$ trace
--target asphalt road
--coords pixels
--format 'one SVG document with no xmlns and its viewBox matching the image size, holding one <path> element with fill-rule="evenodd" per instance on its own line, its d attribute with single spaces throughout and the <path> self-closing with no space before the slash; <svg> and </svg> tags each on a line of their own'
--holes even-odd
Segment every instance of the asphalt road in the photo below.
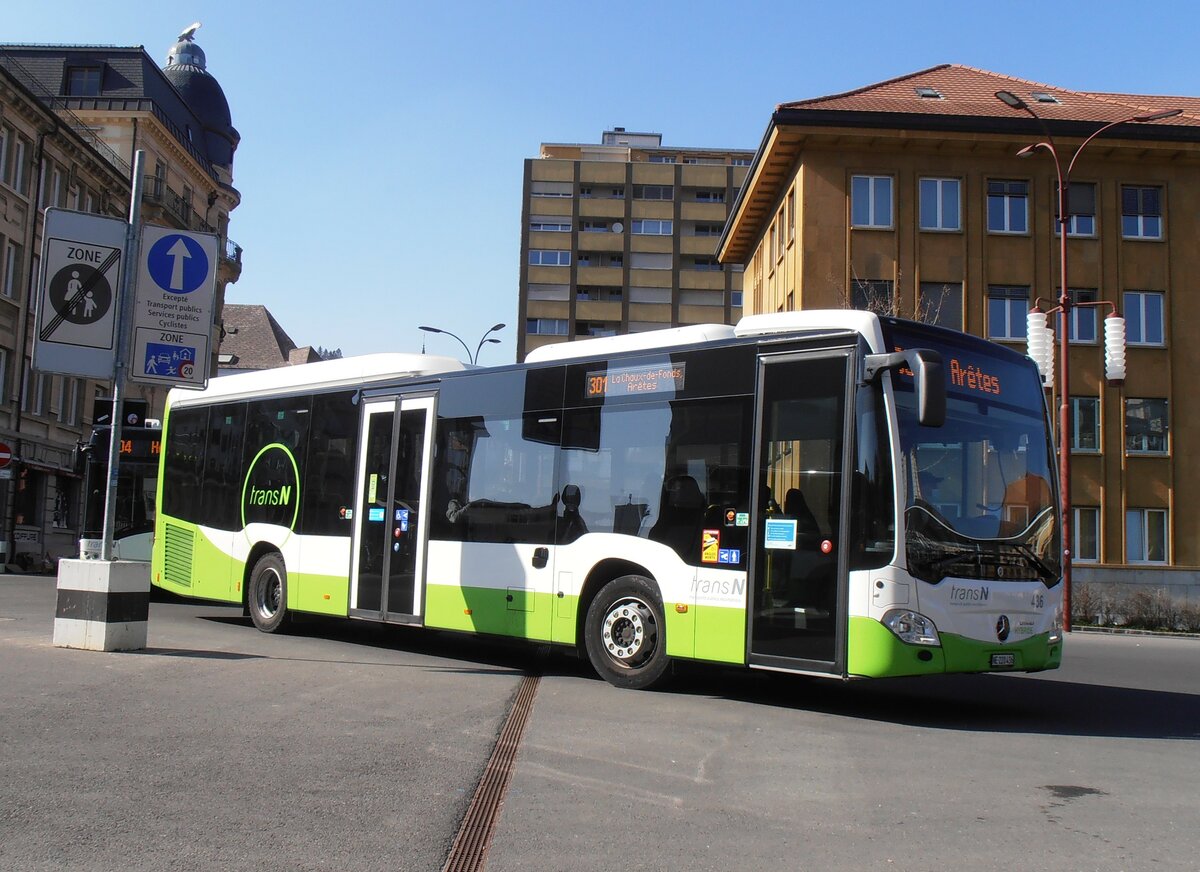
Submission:
<svg viewBox="0 0 1200 872">
<path fill-rule="evenodd" d="M 669 692 L 643 693 L 611 689 L 574 658 L 443 634 L 344 622 L 307 622 L 285 637 L 256 632 L 236 609 L 177 601 L 152 603 L 148 650 L 123 655 L 52 648 L 54 579 L 0 575 L 0 870 L 440 869 L 521 679 L 530 670 L 543 675 L 487 859 L 487 870 L 996 869 L 1200 869 L 1200 639 L 1072 634 L 1063 670 L 1038 676 L 963 676 L 846 684 L 763 673 L 687 667 Z"/>
</svg>

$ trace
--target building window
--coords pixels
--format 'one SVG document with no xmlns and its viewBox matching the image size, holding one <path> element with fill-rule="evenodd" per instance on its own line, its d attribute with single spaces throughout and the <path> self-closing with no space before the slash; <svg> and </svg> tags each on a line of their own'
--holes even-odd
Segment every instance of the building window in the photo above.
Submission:
<svg viewBox="0 0 1200 872">
<path fill-rule="evenodd" d="M 1095 343 L 1097 339 L 1097 311 L 1095 306 L 1073 306 L 1070 313 L 1068 334 L 1070 342 L 1085 343 Z M 1098 298 L 1096 289 L 1069 289 L 1069 295 L 1073 304 L 1095 302 Z"/>
<path fill-rule="evenodd" d="M 702 157 L 685 157 L 683 163 L 691 165 L 724 165 L 726 159 L 722 158 Z"/>
<path fill-rule="evenodd" d="M 1101 444 L 1100 435 L 1100 401 L 1098 397 L 1072 397 L 1072 431 L 1071 450 L 1075 452 L 1099 452 Z"/>
<path fill-rule="evenodd" d="M 750 166 L 752 162 L 750 158 L 732 158 L 731 161 L 731 165 L 736 166 Z"/>
<path fill-rule="evenodd" d="M 725 203 L 725 192 L 720 190 L 699 190 L 695 192 L 695 199 L 697 202 L 720 203 Z"/>
<path fill-rule="evenodd" d="M 1026 316 L 1028 308 L 1029 288 L 1024 286 L 1001 286 L 991 285 L 988 290 L 988 338 L 999 340 L 1024 340 L 1026 336 Z"/>
<path fill-rule="evenodd" d="M 568 331 L 568 321 L 564 319 L 533 318 L 527 319 L 526 326 L 526 332 L 530 335 L 567 335 Z"/>
<path fill-rule="evenodd" d="M 653 154 L 649 156 L 649 162 L 654 163 L 659 163 L 674 164 L 677 158 L 673 155 L 665 155 Z"/>
<path fill-rule="evenodd" d="M 571 262 L 571 252 L 564 250 L 545 250 L 531 249 L 529 252 L 529 265 L 556 266 L 569 266 Z"/>
<path fill-rule="evenodd" d="M 1022 181 L 993 180 L 987 183 L 988 231 L 996 233 L 1026 233 L 1028 229 L 1028 182 Z"/>
<path fill-rule="evenodd" d="M 684 262 L 683 268 L 702 271 L 722 271 L 722 266 L 718 259 L 714 257 L 709 257 L 697 256 L 689 260 Z"/>
<path fill-rule="evenodd" d="M 795 235 L 795 190 L 793 189 L 788 192 L 786 212 L 786 220 L 788 231 L 788 239 L 789 243 L 794 241 Z"/>
<path fill-rule="evenodd" d="M 1169 446 L 1168 400 L 1159 398 L 1125 398 L 1125 444 L 1127 453 L 1140 453 L 1167 454 Z"/>
<path fill-rule="evenodd" d="M 631 287 L 629 291 L 629 298 L 631 303 L 655 304 L 665 304 L 671 302 L 672 293 L 670 288 L 638 287 Z"/>
<path fill-rule="evenodd" d="M 4 296 L 12 298 L 16 295 L 18 276 L 21 264 L 20 247 L 10 240 L 6 243 L 4 251 L 4 269 L 2 291 Z"/>
<path fill-rule="evenodd" d="M 618 287 L 580 286 L 576 289 L 576 299 L 584 301 L 595 301 L 620 302 L 623 296 L 622 289 Z"/>
<path fill-rule="evenodd" d="M 673 221 L 669 220 L 647 219 L 635 219 L 632 223 L 632 233 L 636 235 L 663 235 L 668 236 L 673 234 Z"/>
<path fill-rule="evenodd" d="M 732 308 L 742 308 L 743 304 L 743 291 L 730 291 L 730 304 Z"/>
<path fill-rule="evenodd" d="M 69 392 L 67 400 L 67 418 L 66 423 L 69 425 L 79 425 L 79 419 L 80 400 L 81 392 L 81 380 L 76 378 L 69 379 Z M 0 372 L 0 385 L 2 385 L 2 372 Z M 2 360 L 0 360 L 0 369 L 2 369 Z"/>
<path fill-rule="evenodd" d="M 598 337 L 616 336 L 619 329 L 619 324 L 614 322 L 592 321 L 576 321 L 575 336 Z"/>
<path fill-rule="evenodd" d="M 673 268 L 673 255 L 668 252 L 664 253 L 652 252 L 631 252 L 630 259 L 630 265 L 632 269 L 669 270 Z"/>
<path fill-rule="evenodd" d="M 530 230 L 544 232 L 570 232 L 571 226 L 569 219 L 558 217 L 547 217 L 533 216 L 530 220 Z"/>
<path fill-rule="evenodd" d="M 1162 509 L 1128 509 L 1126 513 L 1126 560 L 1130 563 L 1167 563 L 1167 511 Z"/>
<path fill-rule="evenodd" d="M 1162 187 L 1121 186 L 1122 214 L 1122 236 L 1128 239 L 1162 239 L 1162 218 L 1161 203 Z"/>
<path fill-rule="evenodd" d="M 1098 507 L 1075 507 L 1074 512 L 1073 535 L 1074 544 L 1073 557 L 1074 562 L 1098 562 L 1100 558 L 1100 530 L 1099 526 L 1100 516 L 1100 511 Z"/>
<path fill-rule="evenodd" d="M 564 181 L 560 182 L 552 181 L 531 181 L 531 196 L 536 197 L 563 198 L 570 198 L 573 194 L 573 183 Z"/>
<path fill-rule="evenodd" d="M 1068 183 L 1067 222 L 1067 232 L 1069 236 L 1092 237 L 1096 235 L 1096 186 L 1092 183 L 1073 183 Z M 1058 207 L 1056 196 L 1055 209 L 1057 217 Z M 1058 186 L 1055 182 L 1055 191 L 1057 196 Z"/>
<path fill-rule="evenodd" d="M 852 192 L 851 221 L 853 227 L 884 228 L 892 228 L 892 178 L 888 176 L 852 176 L 851 183 Z"/>
<path fill-rule="evenodd" d="M 1158 292 L 1138 291 L 1126 291 L 1123 296 L 1124 302 L 1124 313 L 1127 329 L 1127 342 L 1132 345 L 1164 346 L 1164 327 L 1163 294 Z"/>
<path fill-rule="evenodd" d="M 852 308 L 880 313 L 887 313 L 892 311 L 893 284 L 892 280 L 869 280 L 855 279 L 853 283 L 852 302 Z M 794 309 L 789 298 L 789 311 Z"/>
<path fill-rule="evenodd" d="M 723 231 L 722 225 L 718 224 L 713 224 L 697 223 L 694 227 L 692 236 L 715 237 L 720 236 Z"/>
<path fill-rule="evenodd" d="M 649 200 L 669 201 L 673 200 L 673 191 L 674 189 L 672 185 L 634 185 L 634 199 Z"/>
<path fill-rule="evenodd" d="M 963 327 L 963 314 L 962 283 L 921 282 L 919 290 L 920 296 L 917 317 L 920 321 L 961 331 Z"/>
<path fill-rule="evenodd" d="M 535 283 L 529 283 L 527 297 L 531 301 L 568 301 L 570 297 L 570 288 L 568 284 Z"/>
<path fill-rule="evenodd" d="M 605 221 L 587 220 L 583 220 L 580 224 L 580 231 L 584 233 L 595 232 L 609 232 L 612 228 L 609 222 Z"/>
<path fill-rule="evenodd" d="M 24 138 L 17 135 L 13 162 L 10 176 L 11 180 L 11 186 L 18 194 L 25 195 L 27 191 L 27 184 L 29 169 L 26 159 L 27 151 L 27 144 Z"/>
<path fill-rule="evenodd" d="M 9 401 L 9 395 L 7 390 L 8 362 L 8 350 L 0 348 L 0 404 Z"/>
<path fill-rule="evenodd" d="M 957 231 L 961 229 L 960 208 L 960 183 L 958 179 L 936 178 L 922 178 L 919 183 L 920 199 L 920 225 L 922 230 Z"/>
<path fill-rule="evenodd" d="M 66 92 L 67 96 L 79 96 L 88 97 L 100 95 L 101 87 L 101 69 L 97 67 L 72 67 L 67 70 Z"/>
</svg>

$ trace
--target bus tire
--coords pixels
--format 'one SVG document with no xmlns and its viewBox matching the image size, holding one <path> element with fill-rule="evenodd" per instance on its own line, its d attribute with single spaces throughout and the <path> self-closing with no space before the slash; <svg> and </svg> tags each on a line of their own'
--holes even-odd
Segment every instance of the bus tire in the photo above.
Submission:
<svg viewBox="0 0 1200 872">
<path fill-rule="evenodd" d="M 635 575 L 626 575 L 608 582 L 595 597 L 588 609 L 584 630 L 585 645 L 590 661 L 599 675 L 615 687 L 637 689 L 647 689 L 660 684 L 666 679 L 670 660 L 666 652 L 665 625 L 660 597 L 654 584 L 646 577 Z"/>
<path fill-rule="evenodd" d="M 269 553 L 260 558 L 255 564 L 251 574 L 248 592 L 247 603 L 251 618 L 256 628 L 263 632 L 272 633 L 279 631 L 286 621 L 288 616 L 286 605 L 287 599 L 287 575 L 282 557 L 276 553 Z"/>
</svg>

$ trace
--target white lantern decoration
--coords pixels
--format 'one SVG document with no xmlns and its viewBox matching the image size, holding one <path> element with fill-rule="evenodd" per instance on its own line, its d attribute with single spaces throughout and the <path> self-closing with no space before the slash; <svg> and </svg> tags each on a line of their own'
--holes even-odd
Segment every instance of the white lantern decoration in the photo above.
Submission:
<svg viewBox="0 0 1200 872">
<path fill-rule="evenodd" d="M 1053 386 L 1054 370 L 1054 334 L 1047 324 L 1048 314 L 1035 307 L 1027 313 L 1027 349 L 1029 357 L 1033 359 L 1038 368 L 1044 387 L 1049 388 Z"/>
<path fill-rule="evenodd" d="M 1126 372 L 1126 326 L 1124 318 L 1113 313 L 1105 318 L 1104 326 L 1105 348 L 1105 372 L 1106 378 L 1110 384 L 1119 385 L 1124 383 Z"/>
</svg>

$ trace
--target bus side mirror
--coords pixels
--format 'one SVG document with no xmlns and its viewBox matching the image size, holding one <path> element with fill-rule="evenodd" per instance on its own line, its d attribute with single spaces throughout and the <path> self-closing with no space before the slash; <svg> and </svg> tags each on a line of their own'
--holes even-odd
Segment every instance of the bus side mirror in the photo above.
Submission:
<svg viewBox="0 0 1200 872">
<path fill-rule="evenodd" d="M 912 349 L 902 352 L 867 355 L 864 359 L 864 383 L 873 383 L 882 372 L 906 367 L 915 379 L 919 423 L 924 426 L 939 427 L 945 423 L 946 399 L 946 386 L 941 353 L 930 349 Z"/>
</svg>

